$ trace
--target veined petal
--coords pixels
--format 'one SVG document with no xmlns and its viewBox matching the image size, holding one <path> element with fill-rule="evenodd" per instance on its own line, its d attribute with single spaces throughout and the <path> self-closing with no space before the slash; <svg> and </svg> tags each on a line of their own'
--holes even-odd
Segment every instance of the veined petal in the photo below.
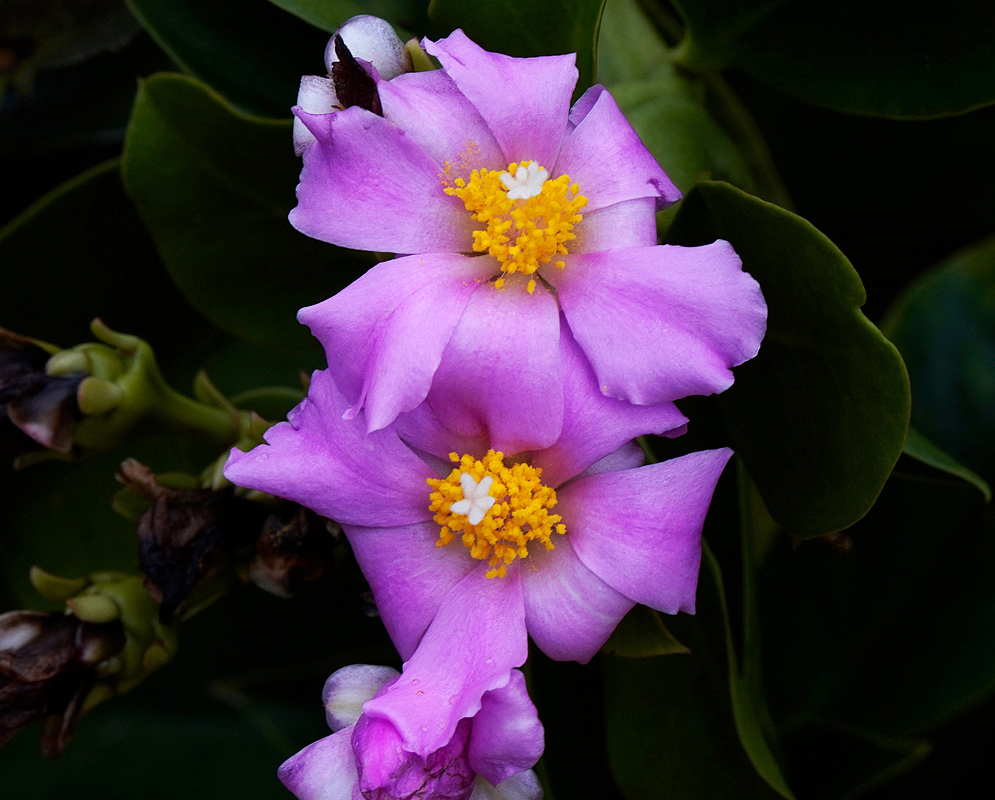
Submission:
<svg viewBox="0 0 995 800">
<path fill-rule="evenodd" d="M 622 249 L 626 248 L 655 246 L 657 242 L 656 209 L 656 200 L 650 196 L 625 201 L 593 211 L 584 210 L 583 221 L 576 226 L 576 239 L 568 246 L 571 253 L 580 254 Z M 542 271 L 544 276 L 553 269 L 547 265 Z"/>
<path fill-rule="evenodd" d="M 289 790 L 301 800 L 353 800 L 353 788 L 357 785 L 358 777 L 351 742 L 352 726 L 312 743 L 283 763 L 278 772 L 278 777 Z"/>
<path fill-rule="evenodd" d="M 478 110 L 499 143 L 508 162 L 530 160 L 547 167 L 555 162 L 566 130 L 572 92 L 578 77 L 574 54 L 529 58 L 516 58 L 486 51 L 473 42 L 459 29 L 438 42 L 424 41 L 425 50 L 438 59 L 460 90 Z"/>
<path fill-rule="evenodd" d="M 529 697 L 524 676 L 519 670 L 513 670 L 507 686 L 483 694 L 481 708 L 473 719 L 468 752 L 470 767 L 492 784 L 497 785 L 513 775 L 531 768 L 539 760 L 544 748 L 544 733 L 535 708 Z"/>
<path fill-rule="evenodd" d="M 622 113 L 608 91 L 598 85 L 588 90 L 584 96 L 597 94 L 594 103 L 564 141 L 553 175 L 568 174 L 581 188 L 581 192 L 588 200 L 587 210 L 594 210 L 635 198 L 653 197 L 658 211 L 681 199 L 681 194 L 653 157 Z"/>
<path fill-rule="evenodd" d="M 669 614 L 685 611 L 693 614 L 701 550 L 701 530 L 717 480 L 733 452 L 727 448 L 693 453 L 664 462 L 626 471 L 605 472 L 577 479 L 558 491 L 557 512 L 561 514 L 576 554 L 587 567 L 610 586 L 630 599 Z"/>
<path fill-rule="evenodd" d="M 568 526 L 567 535 L 556 537 L 554 550 L 550 551 L 535 547 L 523 564 L 522 569 L 526 624 L 533 641 L 546 655 L 556 660 L 571 660 L 587 663 L 605 643 L 619 622 L 634 605 L 633 601 L 605 583 L 579 560 L 571 544 L 572 531 Z"/>
<path fill-rule="evenodd" d="M 374 697 L 385 684 L 399 676 L 398 672 L 390 667 L 374 665 L 357 664 L 344 667 L 331 674 L 323 686 L 322 699 L 326 714 L 326 721 L 334 732 L 355 724 L 361 716 L 363 704 Z"/>
<path fill-rule="evenodd" d="M 431 520 L 420 524 L 394 528 L 364 528 L 346 525 L 343 529 L 351 544 L 359 566 L 368 580 L 380 615 L 403 661 L 410 659 L 450 590 L 479 564 L 462 545 L 436 547 L 441 526 Z M 429 485 L 424 483 L 424 506 L 428 507 Z"/>
<path fill-rule="evenodd" d="M 603 394 L 643 405 L 673 400 L 690 395 L 722 392 L 734 382 L 731 368 L 755 356 L 766 329 L 766 307 L 758 283 L 741 269 L 741 261 L 727 241 L 696 247 L 661 246 L 564 256 L 565 269 L 544 272 L 544 277 L 557 288 L 560 304 L 574 338 L 592 364 Z"/>
<path fill-rule="evenodd" d="M 353 416 L 365 407 L 368 431 L 376 431 L 390 424 L 400 412 L 411 410 L 425 399 L 445 348 L 473 292 L 495 272 L 483 259 L 447 253 L 403 257 L 380 263 L 330 299 L 301 310 L 297 316 L 324 346 L 331 374 L 352 405 L 346 416 Z"/>
<path fill-rule="evenodd" d="M 474 292 L 444 352 L 427 400 L 442 424 L 460 436 L 490 435 L 490 446 L 507 454 L 547 447 L 559 437 L 563 418 L 563 382 L 558 343 L 560 323 L 556 300 L 541 283 L 531 295 L 526 292 L 524 280 L 510 280 L 502 290 L 487 283 Z"/>
<path fill-rule="evenodd" d="M 473 436 L 460 436 L 445 427 L 427 403 L 423 403 L 410 412 L 399 415 L 392 427 L 406 444 L 422 453 L 435 457 L 439 462 L 433 467 L 440 477 L 446 476 L 453 467 L 447 455 L 452 452 L 472 455 L 476 458 L 481 458 L 489 448 L 488 440 L 484 434 Z"/>
<path fill-rule="evenodd" d="M 303 153 L 303 167 L 297 191 L 298 204 L 288 217 L 295 228 L 309 236 L 349 248 L 396 253 L 469 252 L 472 248 L 473 223 L 459 199 L 445 195 L 439 166 L 413 137 L 391 122 L 356 106 L 331 114 L 313 115 L 295 106 L 294 113 L 316 139 Z"/>
<path fill-rule="evenodd" d="M 630 440 L 647 433 L 662 434 L 683 432 L 688 419 L 670 402 L 639 406 L 605 396 L 600 390 L 592 368 L 565 325 L 561 326 L 560 345 L 564 376 L 564 411 L 562 432 L 556 442 L 546 449 L 533 454 L 532 464 L 543 469 L 542 479 L 547 486 L 558 486 L 582 472 L 596 462 L 617 450 Z"/>
<path fill-rule="evenodd" d="M 467 575 L 448 593 L 413 656 L 404 666 L 401 678 L 382 694 L 367 703 L 364 708 L 365 714 L 387 719 L 394 724 L 409 750 L 425 757 L 450 741 L 460 720 L 478 713 L 485 693 L 505 686 L 510 681 L 512 669 L 522 665 L 527 657 L 527 636 L 524 620 L 521 578 L 513 564 L 504 578 L 486 579 L 488 565 L 485 561 Z"/>
<path fill-rule="evenodd" d="M 469 170 L 481 167 L 504 170 L 507 166 L 501 148 L 475 106 L 462 94 L 449 76 L 441 69 L 425 72 L 405 74 L 388 83 L 377 84 L 385 117 L 403 129 L 425 149 L 441 169 L 449 163 L 451 177 L 469 177 Z"/>
<path fill-rule="evenodd" d="M 325 370 L 313 375 L 307 398 L 288 415 L 288 421 L 272 426 L 264 436 L 266 443 L 248 452 L 233 449 L 224 470 L 225 476 L 236 485 L 260 490 L 295 501 L 324 516 L 342 523 L 375 527 L 402 525 L 431 519 L 427 506 L 426 479 L 435 475 L 390 429 L 367 434 L 365 421 L 361 415 L 350 421 L 341 418 L 348 405 Z"/>
</svg>

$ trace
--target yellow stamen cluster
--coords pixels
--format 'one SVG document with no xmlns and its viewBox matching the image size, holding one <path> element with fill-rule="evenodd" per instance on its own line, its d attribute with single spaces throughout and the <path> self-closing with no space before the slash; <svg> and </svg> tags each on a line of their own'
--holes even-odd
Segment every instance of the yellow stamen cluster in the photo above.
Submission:
<svg viewBox="0 0 995 800">
<path fill-rule="evenodd" d="M 583 219 L 580 210 L 587 205 L 587 199 L 579 194 L 580 188 L 566 175 L 544 181 L 539 195 L 523 200 L 510 200 L 508 190 L 501 180 L 502 171 L 481 169 L 472 171 L 469 181 L 457 177 L 453 186 L 446 186 L 445 192 L 462 200 L 473 219 L 486 225 L 486 229 L 474 232 L 473 251 L 488 253 L 499 261 L 503 273 L 521 273 L 531 275 L 558 254 L 567 255 L 566 243 L 574 238 L 573 227 Z M 520 166 L 527 167 L 530 162 L 510 163 L 507 172 L 514 176 Z M 534 291 L 536 282 L 531 278 L 528 285 L 529 294 Z M 495 283 L 499 289 L 504 283 L 503 276 Z M 565 262 L 557 261 L 555 265 L 562 269 Z"/>
<path fill-rule="evenodd" d="M 491 569 L 485 574 L 488 578 L 505 577 L 507 565 L 519 558 L 528 557 L 528 542 L 540 541 L 548 551 L 553 549 L 552 534 L 564 534 L 566 530 L 559 515 L 548 512 L 557 503 L 555 490 L 541 483 L 541 469 L 522 463 L 505 466 L 502 452 L 488 451 L 481 461 L 465 455 L 450 454 L 450 459 L 459 465 L 444 479 L 428 479 L 428 483 L 435 489 L 430 495 L 429 510 L 435 513 L 434 520 L 442 526 L 436 547 L 450 544 L 459 534 L 474 559 L 488 559 Z M 494 479 L 488 494 L 496 500 L 479 524 L 471 525 L 467 515 L 451 513 L 451 506 L 464 498 L 459 476 L 465 472 L 479 482 L 488 475 Z"/>
</svg>

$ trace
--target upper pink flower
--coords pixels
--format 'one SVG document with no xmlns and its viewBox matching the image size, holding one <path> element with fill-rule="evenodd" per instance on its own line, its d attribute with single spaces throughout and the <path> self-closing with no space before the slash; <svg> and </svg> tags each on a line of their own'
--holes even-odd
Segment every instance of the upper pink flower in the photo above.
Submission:
<svg viewBox="0 0 995 800">
<path fill-rule="evenodd" d="M 347 416 L 364 410 L 368 430 L 376 431 L 426 400 L 443 424 L 460 435 L 487 435 L 495 448 L 510 452 L 551 446 L 563 425 L 565 367 L 558 343 L 565 325 L 594 371 L 603 395 L 647 406 L 724 390 L 734 381 L 730 368 L 755 356 L 765 329 L 766 308 L 759 289 L 727 242 L 689 248 L 656 245 L 655 213 L 681 197 L 602 86 L 591 87 L 571 108 L 570 99 L 577 77 L 573 55 L 518 59 L 485 51 L 458 31 L 425 47 L 444 68 L 382 80 L 373 66 L 383 117 L 357 106 L 320 114 L 294 108 L 309 136 L 302 140 L 304 164 L 291 223 L 305 234 L 350 248 L 405 254 L 380 264 L 333 298 L 301 311 L 299 317 L 323 343 L 335 381 L 349 402 Z M 518 409 L 513 426 L 505 424 L 509 405 Z"/>
</svg>

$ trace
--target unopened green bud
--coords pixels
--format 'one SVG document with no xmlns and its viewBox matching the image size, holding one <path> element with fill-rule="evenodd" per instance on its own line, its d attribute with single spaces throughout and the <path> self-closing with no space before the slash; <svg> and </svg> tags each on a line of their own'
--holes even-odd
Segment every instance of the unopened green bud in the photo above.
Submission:
<svg viewBox="0 0 995 800">
<path fill-rule="evenodd" d="M 71 374 L 90 373 L 90 361 L 84 352 L 74 349 L 61 351 L 52 356 L 48 361 L 45 368 L 46 373 L 51 376 L 59 376 Z"/>
<path fill-rule="evenodd" d="M 91 331 L 96 338 L 118 349 L 127 354 L 134 354 L 143 342 L 139 337 L 114 331 L 108 327 L 98 318 L 91 322 Z"/>
<path fill-rule="evenodd" d="M 32 566 L 29 575 L 31 583 L 38 593 L 47 599 L 56 602 L 63 602 L 83 591 L 90 583 L 89 578 L 64 578 L 51 574 L 37 566 Z"/>
<path fill-rule="evenodd" d="M 66 603 L 74 615 L 82 621 L 93 623 L 105 623 L 113 621 L 120 616 L 120 612 L 113 600 L 99 594 L 84 594 L 67 600 Z"/>
<path fill-rule="evenodd" d="M 96 416 L 108 413 L 120 406 L 126 395 L 119 385 L 103 378 L 91 376 L 83 380 L 79 387 L 77 397 L 80 410 L 87 416 Z"/>
</svg>

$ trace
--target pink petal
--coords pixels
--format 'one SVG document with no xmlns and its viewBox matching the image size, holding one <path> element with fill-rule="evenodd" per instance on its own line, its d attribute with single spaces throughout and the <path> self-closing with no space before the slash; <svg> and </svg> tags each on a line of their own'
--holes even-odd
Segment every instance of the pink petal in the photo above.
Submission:
<svg viewBox="0 0 995 800">
<path fill-rule="evenodd" d="M 576 554 L 584 564 L 610 586 L 630 599 L 666 613 L 694 612 L 695 593 L 701 552 L 701 531 L 716 483 L 733 451 L 723 448 L 693 453 L 664 462 L 622 472 L 605 472 L 578 479 L 559 490 L 557 510 L 562 516 Z"/>
<path fill-rule="evenodd" d="M 466 178 L 470 170 L 481 167 L 503 170 L 508 166 L 500 147 L 478 111 L 442 69 L 426 72 L 405 74 L 388 83 L 378 83 L 378 89 L 385 117 L 396 124 L 418 142 L 442 169 L 448 161 L 453 167 L 466 166 Z"/>
<path fill-rule="evenodd" d="M 543 469 L 542 480 L 547 486 L 558 486 L 580 473 L 630 440 L 647 433 L 662 434 L 670 431 L 683 432 L 687 419 L 672 402 L 639 406 L 602 395 L 590 364 L 564 325 L 560 337 L 564 379 L 565 402 L 562 431 L 559 438 L 549 448 L 533 454 L 532 464 Z"/>
<path fill-rule="evenodd" d="M 435 413 L 426 402 L 411 411 L 400 415 L 393 424 L 393 428 L 404 442 L 421 453 L 422 457 L 433 456 L 438 460 L 433 467 L 439 476 L 447 476 L 453 467 L 448 457 L 450 453 L 469 454 L 480 459 L 490 447 L 486 436 L 459 436 L 443 426 Z"/>
<path fill-rule="evenodd" d="M 546 655 L 556 660 L 574 660 L 585 664 L 599 651 L 624 615 L 634 606 L 633 601 L 609 586 L 582 563 L 571 546 L 572 532 L 569 526 L 566 534 L 555 538 L 555 549 L 549 552 L 537 547 L 522 563 L 523 587 L 527 627 L 534 642 Z"/>
<path fill-rule="evenodd" d="M 404 525 L 429 519 L 426 479 L 435 475 L 390 429 L 367 434 L 365 421 L 361 415 L 352 420 L 341 419 L 347 405 L 326 370 L 314 373 L 307 398 L 290 413 L 287 422 L 279 423 L 268 430 L 264 436 L 266 443 L 246 453 L 234 448 L 224 469 L 225 476 L 236 485 L 260 490 L 298 502 L 324 516 L 342 523 L 378 527 Z"/>
<path fill-rule="evenodd" d="M 425 757 L 450 741 L 460 720 L 474 715 L 480 710 L 483 693 L 504 687 L 510 679 L 511 670 L 522 665 L 528 654 L 523 607 L 521 580 L 517 569 L 509 569 L 506 577 L 490 579 L 483 577 L 489 566 L 484 562 L 466 576 L 448 594 L 413 656 L 404 666 L 401 678 L 382 694 L 367 703 L 364 708 L 365 714 L 387 719 L 394 724 L 409 750 Z"/>
<path fill-rule="evenodd" d="M 502 148 L 507 162 L 533 160 L 548 168 L 555 163 L 567 126 L 571 95 L 578 77 L 574 54 L 531 58 L 516 58 L 483 50 L 457 29 L 447 38 L 434 42 L 424 40 L 425 49 L 440 61 L 444 69 L 485 120 Z"/>
<path fill-rule="evenodd" d="M 294 112 L 316 139 L 303 153 L 303 168 L 297 190 L 298 205 L 289 214 L 294 227 L 309 236 L 349 248 L 396 253 L 460 252 L 472 250 L 473 223 L 460 200 L 445 194 L 439 166 L 415 139 L 392 123 L 360 107 L 353 107 L 333 113 L 314 116 L 297 107 Z"/>
<path fill-rule="evenodd" d="M 358 777 L 351 742 L 352 726 L 314 742 L 284 762 L 279 768 L 278 777 L 288 789 L 301 800 L 353 800 L 353 788 L 357 785 Z"/>
<path fill-rule="evenodd" d="M 454 254 L 430 254 L 383 261 L 333 297 L 299 312 L 298 319 L 309 327 L 324 347 L 331 372 L 352 405 L 346 415 L 354 415 L 365 406 L 368 431 L 379 430 L 392 422 L 398 413 L 412 409 L 425 399 L 444 350 L 474 290 L 496 271 L 485 260 Z"/>
<path fill-rule="evenodd" d="M 722 392 L 734 382 L 730 368 L 756 356 L 766 327 L 766 307 L 758 283 L 741 269 L 741 261 L 728 243 L 721 240 L 701 247 L 658 246 L 565 256 L 566 268 L 543 274 L 557 288 L 559 300 L 571 332 L 593 366 L 603 394 L 643 405 L 669 401 L 690 395 Z"/>
<path fill-rule="evenodd" d="M 656 199 L 656 209 L 663 209 L 680 199 L 681 194 L 656 161 L 622 113 L 608 91 L 602 90 L 591 107 L 565 140 L 552 176 L 568 174 L 588 200 L 588 209 L 593 210 L 636 198 L 649 197 Z"/>
<path fill-rule="evenodd" d="M 473 770 L 492 784 L 498 784 L 513 775 L 531 768 L 541 757 L 544 747 L 543 727 L 538 718 L 537 712 L 529 697 L 524 676 L 519 670 L 513 670 L 507 686 L 483 694 L 481 708 L 473 719 L 468 752 L 468 759 Z"/>
<path fill-rule="evenodd" d="M 444 547 L 436 547 L 441 527 L 432 520 L 420 524 L 394 528 L 369 528 L 343 526 L 359 565 L 370 584 L 380 616 L 402 659 L 410 659 L 449 591 L 479 564 L 458 540 Z M 424 501 L 427 509 L 430 487 L 425 484 Z"/>
<path fill-rule="evenodd" d="M 558 345 L 560 322 L 556 298 L 540 283 L 532 296 L 525 291 L 525 282 L 515 275 L 502 290 L 490 284 L 481 286 L 472 296 L 444 352 L 427 399 L 429 404 L 443 425 L 461 436 L 489 435 L 492 448 L 508 454 L 550 446 L 560 434 L 563 416 L 563 382 Z"/>
<path fill-rule="evenodd" d="M 584 209 L 583 218 L 574 231 L 577 238 L 566 245 L 571 253 L 580 254 L 636 247 L 653 246 L 657 244 L 656 201 L 652 196 L 625 201 L 593 211 Z M 547 266 L 543 270 L 543 276 L 554 267 Z"/>
</svg>

